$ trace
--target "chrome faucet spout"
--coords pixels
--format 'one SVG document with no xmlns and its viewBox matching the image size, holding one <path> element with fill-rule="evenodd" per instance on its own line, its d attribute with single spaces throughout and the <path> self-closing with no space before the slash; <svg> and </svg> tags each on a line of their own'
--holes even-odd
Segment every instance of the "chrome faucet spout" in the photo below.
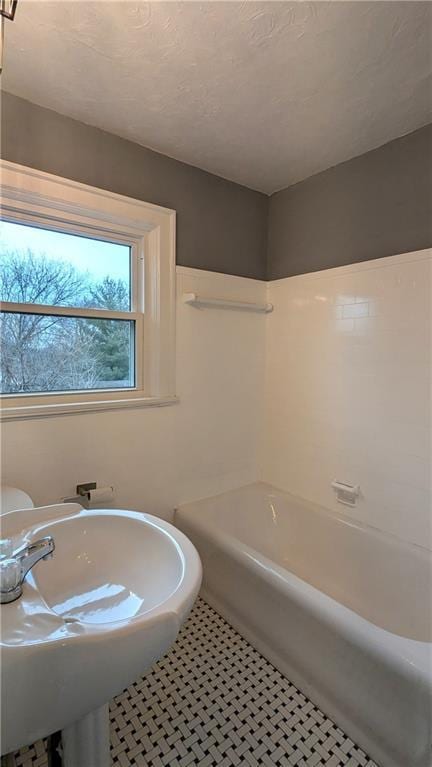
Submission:
<svg viewBox="0 0 432 767">
<path fill-rule="evenodd" d="M 40 539 L 16 552 L 14 556 L 20 561 L 21 565 L 22 580 L 24 580 L 27 574 L 40 559 L 48 559 L 53 554 L 55 547 L 54 539 L 50 536 L 47 536 Z"/>
<path fill-rule="evenodd" d="M 28 572 L 42 559 L 47 559 L 51 557 L 54 551 L 55 547 L 54 539 L 50 536 L 46 536 L 16 551 L 7 559 L 0 560 L 0 604 L 12 602 L 19 598 L 22 594 L 23 583 Z"/>
</svg>

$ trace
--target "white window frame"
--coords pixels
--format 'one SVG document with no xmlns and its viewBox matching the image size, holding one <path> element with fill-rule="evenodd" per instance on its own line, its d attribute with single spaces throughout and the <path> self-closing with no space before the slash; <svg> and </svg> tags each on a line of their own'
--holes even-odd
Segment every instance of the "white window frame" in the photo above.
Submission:
<svg viewBox="0 0 432 767">
<path fill-rule="evenodd" d="M 6 161 L 0 161 L 0 195 L 1 219 L 43 226 L 74 234 L 91 235 L 96 238 L 128 244 L 132 247 L 131 271 L 132 291 L 130 312 L 118 312 L 27 304 L 3 303 L 0 307 L 12 311 L 26 311 L 71 316 L 95 316 L 102 318 L 135 320 L 137 357 L 135 388 L 62 393 L 12 394 L 1 394 L 0 417 L 3 421 L 134 407 L 161 406 L 176 403 L 175 389 L 175 211 L 89 186 Z"/>
</svg>

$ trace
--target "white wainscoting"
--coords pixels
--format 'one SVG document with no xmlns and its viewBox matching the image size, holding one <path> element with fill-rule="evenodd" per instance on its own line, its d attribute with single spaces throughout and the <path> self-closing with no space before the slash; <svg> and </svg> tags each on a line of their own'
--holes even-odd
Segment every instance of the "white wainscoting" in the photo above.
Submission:
<svg viewBox="0 0 432 767">
<path fill-rule="evenodd" d="M 264 282 L 185 268 L 177 268 L 177 392 L 180 402 L 170 407 L 116 411 L 54 417 L 46 419 L 2 423 L 2 483 L 23 488 L 38 505 L 57 502 L 61 497 L 74 494 L 76 483 L 96 480 L 101 486 L 114 484 L 116 491 L 115 505 L 146 511 L 169 518 L 175 505 L 224 491 L 256 480 L 259 474 L 258 449 L 263 397 L 265 333 L 265 316 L 218 309 L 199 309 L 183 304 L 181 294 L 191 292 L 237 300 L 265 302 L 266 286 Z"/>
</svg>

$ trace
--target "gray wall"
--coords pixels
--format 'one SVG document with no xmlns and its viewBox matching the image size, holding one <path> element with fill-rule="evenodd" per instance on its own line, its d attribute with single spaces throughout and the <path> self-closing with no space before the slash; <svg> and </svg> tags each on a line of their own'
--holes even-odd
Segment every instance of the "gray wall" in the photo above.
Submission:
<svg viewBox="0 0 432 767">
<path fill-rule="evenodd" d="M 425 248 L 432 246 L 432 124 L 415 132 L 332 168 L 271 196 L 269 206 L 269 230 L 267 275 L 270 280 Z"/>
<path fill-rule="evenodd" d="M 86 125 L 6 93 L 2 97 L 2 127 L 1 142 L 2 158 L 108 190 L 171 208 L 177 210 L 177 264 L 261 279 L 265 278 L 266 262 L 268 197 L 264 195 L 177 161 L 95 128 Z"/>
<path fill-rule="evenodd" d="M 261 279 L 275 279 L 424 248 L 432 246 L 432 124 L 268 197 L 251 190 L 8 94 L 2 94 L 2 158 L 125 195 L 173 208 L 177 211 L 177 262 L 182 265 Z"/>
</svg>

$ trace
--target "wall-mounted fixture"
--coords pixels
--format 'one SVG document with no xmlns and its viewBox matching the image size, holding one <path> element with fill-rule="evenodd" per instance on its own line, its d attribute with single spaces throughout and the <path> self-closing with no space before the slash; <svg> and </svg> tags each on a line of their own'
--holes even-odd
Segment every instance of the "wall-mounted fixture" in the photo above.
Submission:
<svg viewBox="0 0 432 767">
<path fill-rule="evenodd" d="M 0 0 L 0 15 L 9 20 L 14 20 L 16 9 L 19 0 Z"/>
<path fill-rule="evenodd" d="M 78 503 L 86 509 L 91 508 L 92 504 L 97 505 L 99 509 L 101 504 L 111 504 L 115 496 L 115 491 L 114 486 L 97 487 L 97 482 L 88 482 L 86 483 L 81 483 L 76 486 L 76 495 L 64 497 L 60 498 L 63 503 Z"/>
<path fill-rule="evenodd" d="M 5 19 L 13 21 L 15 16 L 18 0 L 0 0 L 0 73 L 2 72 L 3 64 L 4 31 L 4 21 Z"/>
<path fill-rule="evenodd" d="M 96 482 L 80 483 L 76 487 L 77 496 L 82 498 L 87 504 L 96 503 L 96 504 L 113 501 L 114 496 L 114 486 L 109 486 L 98 488 Z"/>
<path fill-rule="evenodd" d="M 273 305 L 269 303 L 257 303 L 238 301 L 200 296 L 194 293 L 184 293 L 182 299 L 184 303 L 197 307 L 210 307 L 226 309 L 231 309 L 245 311 L 249 311 L 257 313 L 269 313 L 273 311 Z"/>
<path fill-rule="evenodd" d="M 334 480 L 331 484 L 332 488 L 335 490 L 338 502 L 352 507 L 356 506 L 356 501 L 360 494 L 360 485 L 352 485 Z"/>
</svg>

